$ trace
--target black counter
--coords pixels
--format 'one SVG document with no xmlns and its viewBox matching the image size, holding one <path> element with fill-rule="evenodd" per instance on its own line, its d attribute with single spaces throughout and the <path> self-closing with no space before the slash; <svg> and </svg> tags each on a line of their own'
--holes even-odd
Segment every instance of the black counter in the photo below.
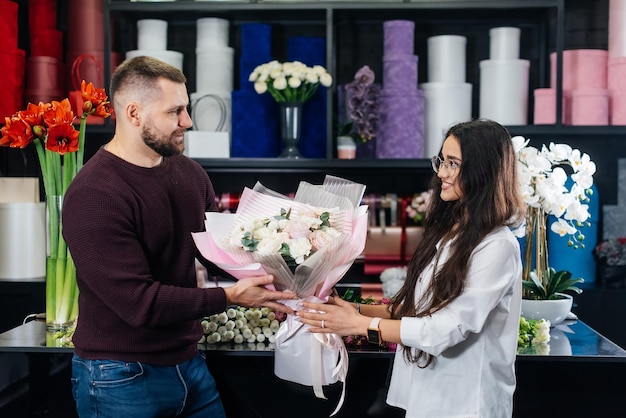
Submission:
<svg viewBox="0 0 626 418">
<path fill-rule="evenodd" d="M 571 321 L 557 325 L 551 331 L 550 351 L 531 354 L 518 354 L 516 365 L 518 383 L 515 398 L 515 417 L 587 417 L 591 416 L 614 417 L 626 417 L 626 404 L 623 399 L 626 388 L 623 377 L 626 372 L 626 351 L 609 340 L 581 321 Z M 198 347 L 205 352 L 209 369 L 215 377 L 229 418 L 267 417 L 278 418 L 309 417 L 313 418 L 328 417 L 338 403 L 342 388 L 339 383 L 323 388 L 328 400 L 317 399 L 311 388 L 278 379 L 273 373 L 274 351 L 266 345 L 202 344 Z M 337 418 L 368 417 L 380 417 L 391 418 L 404 416 L 403 412 L 385 405 L 385 398 L 393 352 L 366 345 L 360 348 L 348 348 L 350 364 L 346 384 L 346 400 Z M 50 354 L 71 356 L 73 349 L 69 347 L 60 347 L 42 322 L 33 321 L 0 334 L 0 352 L 26 352 L 41 365 L 41 356 Z M 75 416 L 70 404 L 67 418 Z M 64 383 L 69 394 L 69 377 Z M 32 371 L 41 379 L 42 372 Z"/>
</svg>

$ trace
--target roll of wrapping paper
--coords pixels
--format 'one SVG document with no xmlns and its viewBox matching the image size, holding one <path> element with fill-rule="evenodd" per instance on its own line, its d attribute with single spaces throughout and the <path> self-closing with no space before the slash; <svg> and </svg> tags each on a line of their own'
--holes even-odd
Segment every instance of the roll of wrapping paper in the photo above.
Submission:
<svg viewBox="0 0 626 418">
<path fill-rule="evenodd" d="M 15 1 L 0 0 L 0 10 L 3 10 L 0 14 L 0 50 L 7 52 L 12 52 L 18 49 L 18 5 Z"/>
</svg>

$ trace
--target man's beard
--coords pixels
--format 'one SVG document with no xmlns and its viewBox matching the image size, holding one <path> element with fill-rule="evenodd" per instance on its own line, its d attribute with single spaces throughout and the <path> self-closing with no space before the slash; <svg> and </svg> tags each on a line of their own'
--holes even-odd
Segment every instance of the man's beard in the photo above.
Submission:
<svg viewBox="0 0 626 418">
<path fill-rule="evenodd" d="M 172 139 L 171 135 L 169 136 L 156 134 L 149 126 L 144 126 L 142 130 L 141 136 L 145 144 L 150 148 L 163 157 L 169 157 L 178 155 L 182 153 L 183 148 L 178 146 Z"/>
</svg>

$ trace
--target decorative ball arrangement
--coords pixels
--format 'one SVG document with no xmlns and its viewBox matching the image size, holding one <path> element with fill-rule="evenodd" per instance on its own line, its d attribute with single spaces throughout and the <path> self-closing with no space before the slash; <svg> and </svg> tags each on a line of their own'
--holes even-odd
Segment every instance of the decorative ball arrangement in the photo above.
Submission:
<svg viewBox="0 0 626 418">
<path fill-rule="evenodd" d="M 265 343 L 274 344 L 276 335 L 281 323 L 287 316 L 281 312 L 277 313 L 265 307 L 261 308 L 249 308 L 238 306 L 229 307 L 226 311 L 206 317 L 201 320 L 204 334 L 199 343 L 213 344 L 230 342 L 235 344 L 252 343 Z"/>
</svg>

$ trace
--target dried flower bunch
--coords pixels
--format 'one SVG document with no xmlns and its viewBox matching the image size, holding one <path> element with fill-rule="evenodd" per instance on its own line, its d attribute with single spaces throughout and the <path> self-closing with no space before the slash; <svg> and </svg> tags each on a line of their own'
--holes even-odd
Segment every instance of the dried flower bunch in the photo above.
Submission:
<svg viewBox="0 0 626 418">
<path fill-rule="evenodd" d="M 355 73 L 354 80 L 345 86 L 346 92 L 346 100 L 347 112 L 350 122 L 344 130 L 360 142 L 366 142 L 375 138 L 377 133 L 377 127 L 379 120 L 379 105 L 378 101 L 381 91 L 380 86 L 374 83 L 375 79 L 375 74 L 368 66 L 364 66 Z"/>
</svg>

